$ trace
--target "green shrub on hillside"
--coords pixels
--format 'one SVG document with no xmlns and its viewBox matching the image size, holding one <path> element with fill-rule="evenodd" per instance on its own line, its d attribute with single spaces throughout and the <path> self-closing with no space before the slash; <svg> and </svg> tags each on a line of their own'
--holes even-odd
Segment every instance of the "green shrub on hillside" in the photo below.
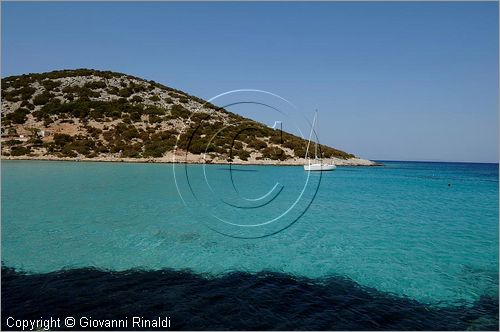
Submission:
<svg viewBox="0 0 500 332">
<path fill-rule="evenodd" d="M 268 147 L 262 150 L 262 157 L 274 160 L 285 160 L 289 158 L 291 156 L 289 156 L 281 149 L 277 147 Z"/>
<path fill-rule="evenodd" d="M 129 97 L 133 94 L 133 90 L 127 87 L 125 88 L 123 88 L 118 91 L 118 95 L 125 98 Z"/>
<path fill-rule="evenodd" d="M 145 85 L 136 83 L 135 82 L 131 82 L 129 86 L 130 90 L 131 88 L 134 93 L 136 93 L 143 92 L 148 90 Z"/>
<path fill-rule="evenodd" d="M 239 149 L 237 156 L 238 154 L 239 159 L 244 160 L 242 161 L 247 161 L 250 156 L 250 153 L 247 151 L 243 149 L 241 149 L 240 151 Z"/>
<path fill-rule="evenodd" d="M 129 158 L 140 158 L 142 155 L 142 144 L 138 143 L 136 143 L 126 147 L 122 152 L 122 157 Z"/>
<path fill-rule="evenodd" d="M 122 113 L 136 113 L 140 114 L 144 112 L 144 106 L 140 104 L 121 103 L 120 101 L 101 101 L 79 100 L 67 103 L 61 104 L 57 99 L 53 99 L 51 102 L 43 106 L 40 110 L 33 113 L 34 116 L 38 119 L 42 119 L 50 115 L 55 115 L 64 114 L 73 116 L 78 118 L 101 119 L 104 117 L 120 118 Z"/>
<path fill-rule="evenodd" d="M 148 105 L 149 106 L 145 106 L 144 111 L 145 114 L 154 115 L 164 115 L 167 113 L 165 109 L 156 106 Z"/>
<path fill-rule="evenodd" d="M 31 110 L 32 110 L 36 107 L 33 104 L 26 100 L 23 100 L 21 103 L 20 107 L 23 108 L 23 107 L 28 109 Z"/>
<path fill-rule="evenodd" d="M 71 135 L 65 134 L 61 134 L 58 133 L 54 134 L 54 143 L 58 146 L 63 146 L 74 141 L 74 139 Z"/>
<path fill-rule="evenodd" d="M 153 124 L 156 123 L 160 123 L 162 122 L 162 118 L 156 115 L 149 115 L 149 123 Z"/>
<path fill-rule="evenodd" d="M 147 143 L 146 143 L 144 147 L 144 151 L 143 156 L 146 157 L 162 157 L 169 149 L 169 147 L 165 142 L 161 141 L 151 141 Z"/>
<path fill-rule="evenodd" d="M 109 87 L 106 90 L 109 94 L 118 96 L 119 94 L 119 89 L 117 87 L 113 86 Z"/>
<path fill-rule="evenodd" d="M 15 111 L 7 114 L 4 117 L 4 124 L 11 124 L 9 123 L 21 124 L 25 123 L 27 119 L 27 115 L 31 113 L 30 112 L 29 110 L 24 108 L 20 108 Z"/>
<path fill-rule="evenodd" d="M 14 102 L 21 100 L 25 101 L 29 100 L 36 91 L 36 89 L 32 87 L 28 86 L 22 86 L 8 92 L 4 92 L 6 88 L 2 86 L 3 90 L 2 92 L 2 96 L 5 100 L 9 101 Z"/>
<path fill-rule="evenodd" d="M 19 97 L 11 92 L 4 92 L 6 93 L 2 93 L 2 97 L 4 101 L 5 100 L 11 102 L 15 102 L 19 101 Z"/>
<path fill-rule="evenodd" d="M 183 106 L 176 104 L 171 107 L 170 112 L 169 118 L 178 119 L 176 118 L 181 118 L 186 119 L 190 117 L 191 113 L 192 112 L 186 109 Z"/>
<path fill-rule="evenodd" d="M 25 86 L 27 87 L 23 87 L 17 90 L 17 93 L 20 94 L 20 99 L 22 100 L 26 100 L 31 99 L 31 98 L 36 91 L 36 89 L 30 86 Z"/>
<path fill-rule="evenodd" d="M 90 126 L 86 126 L 85 128 L 90 136 L 96 138 L 98 138 L 102 132 L 102 130 L 101 129 Z"/>
<path fill-rule="evenodd" d="M 63 147 L 61 152 L 62 156 L 64 156 L 74 158 L 78 156 L 78 155 L 73 149 L 69 143 L 68 145 L 67 145 Z"/>
<path fill-rule="evenodd" d="M 52 80 L 50 79 L 45 79 L 41 81 L 42 86 L 48 91 L 49 91 L 53 90 L 61 85 L 61 82 Z"/>
<path fill-rule="evenodd" d="M 47 91 L 44 91 L 44 92 L 34 97 L 33 102 L 34 105 L 44 105 L 53 99 L 54 95 L 51 93 Z"/>
<path fill-rule="evenodd" d="M 43 142 L 41 138 L 36 134 L 34 134 L 28 141 L 28 143 L 32 145 L 34 147 L 39 147 L 43 146 Z"/>
<path fill-rule="evenodd" d="M 270 136 L 269 141 L 272 143 L 277 144 L 281 144 L 282 142 L 281 136 L 277 135 L 273 135 L 275 136 Z"/>
<path fill-rule="evenodd" d="M 10 146 L 22 144 L 22 141 L 16 140 L 7 140 L 9 141 L 5 141 L 4 144 L 8 146 Z"/>
<path fill-rule="evenodd" d="M 140 134 L 138 130 L 134 127 L 129 127 L 123 132 L 121 136 L 126 140 L 130 140 L 134 138 L 138 138 Z"/>
<path fill-rule="evenodd" d="M 90 88 L 83 86 L 84 87 L 76 86 L 68 86 L 64 88 L 63 87 L 62 92 L 66 94 L 70 94 L 78 96 L 78 98 L 83 99 L 96 98 L 100 97 L 100 92 L 92 90 Z"/>
<path fill-rule="evenodd" d="M 139 103 L 143 102 L 143 98 L 139 96 L 136 95 L 132 97 L 130 101 L 135 103 Z"/>
<path fill-rule="evenodd" d="M 255 138 L 247 141 L 248 147 L 257 150 L 261 150 L 267 147 L 267 143 L 263 142 L 262 140 Z"/>
<path fill-rule="evenodd" d="M 88 82 L 84 84 L 84 87 L 90 89 L 94 90 L 97 89 L 105 89 L 107 86 L 105 82 L 101 81 L 91 81 L 93 82 Z"/>
<path fill-rule="evenodd" d="M 13 146 L 11 149 L 11 155 L 14 156 L 19 156 L 26 155 L 31 153 L 31 149 L 29 147 L 17 146 Z"/>
<path fill-rule="evenodd" d="M 130 113 L 130 118 L 131 122 L 137 122 L 141 121 L 141 113 L 139 112 L 134 112 Z"/>
</svg>

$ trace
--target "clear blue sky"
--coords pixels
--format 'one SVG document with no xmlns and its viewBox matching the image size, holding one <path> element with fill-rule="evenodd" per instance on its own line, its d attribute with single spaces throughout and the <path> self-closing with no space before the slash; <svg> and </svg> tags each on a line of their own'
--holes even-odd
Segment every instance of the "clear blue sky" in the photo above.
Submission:
<svg viewBox="0 0 500 332">
<path fill-rule="evenodd" d="M 498 3 L 339 3 L 157 3 L 2 3 L 2 77 L 19 74 L 73 68 L 90 68 L 118 71 L 157 81 L 203 98 L 209 98 L 222 92 L 240 88 L 253 88 L 271 91 L 289 99 L 306 112 L 319 108 L 321 117 L 319 131 L 321 142 L 372 159 L 497 162 L 498 158 Z"/>
</svg>

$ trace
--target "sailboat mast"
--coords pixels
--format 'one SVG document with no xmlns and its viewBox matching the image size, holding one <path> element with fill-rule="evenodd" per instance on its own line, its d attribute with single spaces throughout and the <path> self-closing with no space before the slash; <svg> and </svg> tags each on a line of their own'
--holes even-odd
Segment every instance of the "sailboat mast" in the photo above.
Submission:
<svg viewBox="0 0 500 332">
<path fill-rule="evenodd" d="M 317 109 L 316 111 L 311 128 L 311 129 L 307 146 L 306 151 L 305 157 L 307 160 L 308 156 L 308 153 L 312 136 L 314 129 L 316 121 L 317 115 Z"/>
<path fill-rule="evenodd" d="M 315 148 L 315 160 L 319 159 L 318 158 L 318 142 L 317 135 L 316 133 Z M 317 120 L 318 111 L 317 109 L 316 112 L 316 118 Z"/>
</svg>

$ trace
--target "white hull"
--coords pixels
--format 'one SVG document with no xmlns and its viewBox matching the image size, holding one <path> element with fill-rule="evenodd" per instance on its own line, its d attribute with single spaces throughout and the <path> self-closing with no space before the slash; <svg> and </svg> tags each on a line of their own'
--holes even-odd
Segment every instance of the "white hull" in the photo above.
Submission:
<svg viewBox="0 0 500 332">
<path fill-rule="evenodd" d="M 312 164 L 308 165 L 304 165 L 304 170 L 307 171 L 330 171 L 336 169 L 336 166 L 333 164 Z"/>
</svg>

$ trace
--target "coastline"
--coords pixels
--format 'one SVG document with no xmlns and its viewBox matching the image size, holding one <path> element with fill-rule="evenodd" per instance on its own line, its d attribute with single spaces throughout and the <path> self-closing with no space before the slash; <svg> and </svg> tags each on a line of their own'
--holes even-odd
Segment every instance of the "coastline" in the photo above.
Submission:
<svg viewBox="0 0 500 332">
<path fill-rule="evenodd" d="M 50 161 L 94 162 L 113 162 L 136 163 L 161 163 L 170 164 L 174 163 L 187 164 L 194 164 L 243 165 L 258 165 L 281 166 L 301 166 L 307 163 L 306 158 L 299 158 L 282 161 L 276 160 L 257 160 L 252 158 L 247 161 L 238 160 L 230 162 L 226 160 L 219 159 L 213 160 L 205 160 L 201 155 L 183 154 L 169 154 L 160 158 L 131 158 L 113 157 L 109 156 L 105 157 L 96 157 L 92 158 L 80 157 L 75 158 L 69 157 L 43 156 L 1 156 L 1 161 L 8 160 L 27 160 Z M 344 159 L 332 158 L 327 160 L 333 160 L 336 166 L 371 167 L 380 166 L 384 164 L 365 159 L 357 158 Z"/>
</svg>

